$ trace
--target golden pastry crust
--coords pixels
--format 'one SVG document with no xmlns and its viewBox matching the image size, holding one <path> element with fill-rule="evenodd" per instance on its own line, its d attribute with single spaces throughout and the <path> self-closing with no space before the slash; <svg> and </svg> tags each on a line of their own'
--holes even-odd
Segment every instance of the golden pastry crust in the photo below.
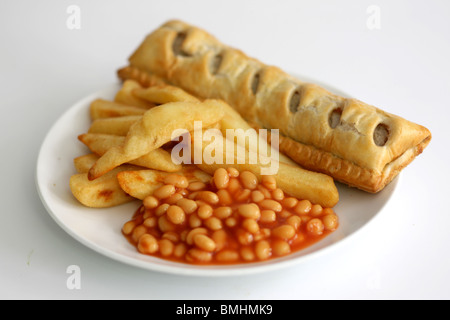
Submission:
<svg viewBox="0 0 450 320">
<path fill-rule="evenodd" d="M 148 36 L 130 58 L 129 70 L 134 71 L 134 79 L 147 86 L 140 78 L 157 77 L 178 86 L 199 97 L 222 99 L 235 108 L 246 120 L 266 129 L 279 129 L 284 138 L 280 144 L 280 150 L 307 169 L 327 173 L 337 180 L 369 192 L 377 192 L 384 188 L 392 179 L 424 149 L 431 139 L 431 135 L 428 129 L 355 99 L 344 98 L 330 92 L 319 86 L 300 81 L 276 67 L 266 65 L 255 59 L 248 57 L 240 51 L 225 45 L 203 30 L 179 21 L 169 21 Z"/>
<path fill-rule="evenodd" d="M 354 163 L 318 149 L 312 146 L 302 144 L 284 136 L 279 136 L 279 151 L 286 155 L 298 163 L 302 165 L 303 168 L 323 173 L 332 176 L 335 180 L 371 193 L 376 193 L 380 191 L 396 177 L 398 173 L 412 161 L 416 156 L 420 154 L 429 142 L 432 136 L 405 152 L 403 155 L 387 165 L 381 174 L 374 174 L 372 170 L 354 165 Z M 269 132 L 268 141 L 270 142 L 271 138 Z"/>
</svg>

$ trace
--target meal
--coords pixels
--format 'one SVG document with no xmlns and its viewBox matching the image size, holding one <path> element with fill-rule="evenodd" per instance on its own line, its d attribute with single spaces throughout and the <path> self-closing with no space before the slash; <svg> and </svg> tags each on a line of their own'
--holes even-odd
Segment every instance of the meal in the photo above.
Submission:
<svg viewBox="0 0 450 320">
<path fill-rule="evenodd" d="M 314 171 L 323 172 L 337 180 L 370 192 L 377 192 L 381 190 L 428 145 L 432 136 L 428 129 L 354 99 L 349 99 L 337 96 L 316 85 L 302 82 L 287 74 L 278 68 L 266 65 L 245 55 L 241 51 L 228 47 L 203 30 L 179 21 L 170 21 L 156 30 L 147 37 L 129 59 L 130 65 L 118 71 L 122 79 L 133 78 L 145 84 L 148 78 L 157 76 L 202 98 L 215 98 L 222 99 L 231 105 L 248 121 L 265 128 L 276 128 L 280 130 L 280 150 L 305 168 Z"/>
<path fill-rule="evenodd" d="M 205 31 L 179 21 L 170 21 L 151 33 L 131 56 L 129 65 L 117 71 L 122 83 L 113 100 L 97 99 L 91 102 L 89 112 L 91 123 L 88 131 L 79 133 L 78 140 L 90 150 L 74 159 L 75 174 L 71 176 L 69 183 L 73 196 L 83 205 L 92 208 L 108 208 L 133 201 L 140 205 L 121 229 L 124 236 L 140 253 L 184 263 L 201 264 L 234 264 L 266 260 L 287 255 L 315 243 L 340 227 L 338 215 L 333 209 L 340 200 L 335 180 L 371 193 L 379 192 L 426 147 L 431 138 L 430 132 L 423 127 L 354 99 L 339 97 L 316 85 L 301 82 L 276 67 L 268 66 L 221 43 Z"/>
</svg>

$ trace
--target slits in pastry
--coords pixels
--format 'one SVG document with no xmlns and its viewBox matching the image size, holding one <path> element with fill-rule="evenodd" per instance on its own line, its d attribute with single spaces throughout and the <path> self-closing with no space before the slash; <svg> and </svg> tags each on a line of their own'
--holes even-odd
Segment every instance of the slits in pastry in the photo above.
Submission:
<svg viewBox="0 0 450 320">
<path fill-rule="evenodd" d="M 132 55 L 129 60 L 130 65 L 120 70 L 118 75 L 123 79 L 135 79 L 146 87 L 153 82 L 163 81 L 176 85 L 201 98 L 223 99 L 232 106 L 248 121 L 258 127 L 270 129 L 280 129 L 280 150 L 305 168 L 330 175 L 336 180 L 369 192 L 379 192 L 428 145 L 432 136 L 428 129 L 358 100 L 338 96 L 316 85 L 300 81 L 276 67 L 266 65 L 240 51 L 225 45 L 203 30 L 180 21 L 169 21 L 149 35 Z"/>
</svg>

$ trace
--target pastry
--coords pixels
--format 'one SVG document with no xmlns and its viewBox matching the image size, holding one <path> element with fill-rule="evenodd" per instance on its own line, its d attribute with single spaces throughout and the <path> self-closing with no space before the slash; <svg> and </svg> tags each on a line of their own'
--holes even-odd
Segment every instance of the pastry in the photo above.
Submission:
<svg viewBox="0 0 450 320">
<path fill-rule="evenodd" d="M 118 72 L 122 79 L 133 79 L 148 87 L 152 82 L 161 81 L 176 85 L 201 98 L 222 99 L 232 106 L 249 122 L 260 128 L 280 129 L 280 150 L 306 169 L 328 174 L 336 180 L 369 192 L 379 192 L 428 145 L 432 136 L 428 129 L 353 98 L 347 98 L 336 95 L 317 85 L 303 82 L 276 67 L 267 65 L 241 52 L 222 43 L 204 30 L 180 21 L 169 21 L 148 35 L 129 59 L 129 65 Z"/>
</svg>

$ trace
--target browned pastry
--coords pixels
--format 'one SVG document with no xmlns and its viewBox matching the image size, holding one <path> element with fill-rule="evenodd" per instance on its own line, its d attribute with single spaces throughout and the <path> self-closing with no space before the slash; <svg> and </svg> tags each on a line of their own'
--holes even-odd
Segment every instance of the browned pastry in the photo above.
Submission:
<svg viewBox="0 0 450 320">
<path fill-rule="evenodd" d="M 231 105 L 248 121 L 266 129 L 280 129 L 280 150 L 307 169 L 328 174 L 337 180 L 369 192 L 377 192 L 381 190 L 428 145 L 432 134 L 424 127 L 355 99 L 344 98 L 330 92 L 319 86 L 301 81 L 273 66 L 268 66 L 255 59 L 248 57 L 240 51 L 225 45 L 203 30 L 180 21 L 169 21 L 149 35 L 129 59 L 130 66 L 120 70 L 119 75 L 122 79 L 133 78 L 148 87 L 151 78 L 158 77 L 199 97 L 222 99 Z"/>
</svg>

